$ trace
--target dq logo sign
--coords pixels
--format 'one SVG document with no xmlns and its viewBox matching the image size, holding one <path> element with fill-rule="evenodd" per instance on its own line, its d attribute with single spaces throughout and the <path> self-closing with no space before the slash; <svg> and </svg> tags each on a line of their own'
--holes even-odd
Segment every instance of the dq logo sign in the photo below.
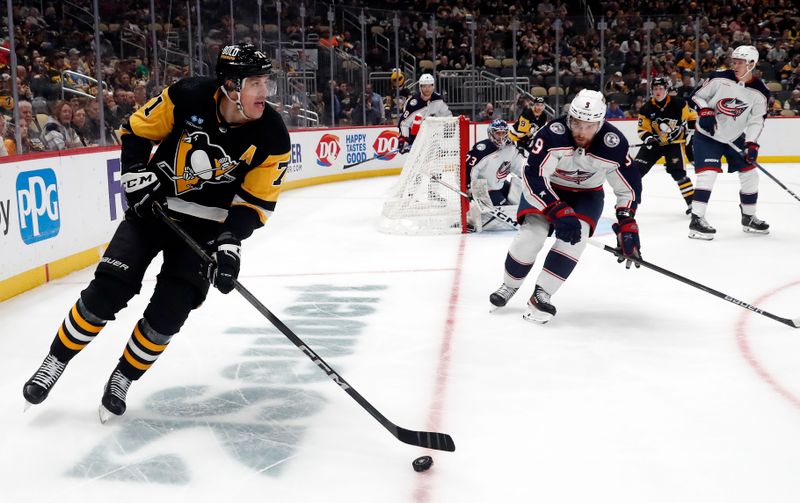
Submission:
<svg viewBox="0 0 800 503">
<path fill-rule="evenodd" d="M 29 244 L 48 239 L 57 235 L 60 229 L 60 217 L 56 173 L 51 169 L 42 169 L 33 171 L 23 172 L 17 176 L 16 185 L 20 232 L 24 243 Z"/>
<path fill-rule="evenodd" d="M 321 166 L 328 167 L 333 164 L 341 151 L 341 147 L 339 143 L 339 137 L 331 134 L 324 134 L 321 138 L 316 148 L 317 164 Z"/>
<path fill-rule="evenodd" d="M 397 155 L 399 132 L 395 130 L 384 130 L 376 139 L 373 144 L 373 148 L 376 154 L 376 157 L 381 160 L 391 160 Z"/>
</svg>

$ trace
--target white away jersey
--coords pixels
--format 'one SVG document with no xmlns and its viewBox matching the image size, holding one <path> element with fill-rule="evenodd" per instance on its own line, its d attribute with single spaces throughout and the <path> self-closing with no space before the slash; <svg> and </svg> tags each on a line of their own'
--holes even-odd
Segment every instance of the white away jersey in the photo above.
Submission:
<svg viewBox="0 0 800 503">
<path fill-rule="evenodd" d="M 761 80 L 754 78 L 746 84 L 741 84 L 737 81 L 733 69 L 715 72 L 697 89 L 693 93 L 690 99 L 696 109 L 707 108 L 715 109 L 716 117 L 716 128 L 713 136 L 699 127 L 699 120 L 695 128 L 700 132 L 721 142 L 732 142 L 744 134 L 746 141 L 757 142 L 763 128 L 767 112 L 767 106 L 770 92 Z"/>
<path fill-rule="evenodd" d="M 508 175 L 512 173 L 521 178 L 522 170 L 526 162 L 525 157 L 520 154 L 512 142 L 499 148 L 490 140 L 486 139 L 475 144 L 466 156 L 467 182 L 471 187 L 473 181 L 477 179 L 483 179 L 487 181 L 488 191 L 501 189 Z"/>
<path fill-rule="evenodd" d="M 424 118 L 429 117 L 451 117 L 452 114 L 447 105 L 440 94 L 434 92 L 428 101 L 423 101 L 419 92 L 415 92 L 406 102 L 398 125 L 401 136 L 408 138 L 410 133 L 410 128 L 416 115 L 419 114 Z"/>
<path fill-rule="evenodd" d="M 561 117 L 538 131 L 532 142 L 532 147 L 524 173 L 524 186 L 523 195 L 529 204 L 540 211 L 550 204 L 560 200 L 553 187 L 570 191 L 583 191 L 602 190 L 604 181 L 608 181 L 617 197 L 616 208 L 635 208 L 637 204 L 634 188 L 640 181 L 639 171 L 632 166 L 632 161 L 628 153 L 628 142 L 623 134 L 606 120 L 586 149 L 578 147 L 566 125 L 567 117 Z"/>
</svg>

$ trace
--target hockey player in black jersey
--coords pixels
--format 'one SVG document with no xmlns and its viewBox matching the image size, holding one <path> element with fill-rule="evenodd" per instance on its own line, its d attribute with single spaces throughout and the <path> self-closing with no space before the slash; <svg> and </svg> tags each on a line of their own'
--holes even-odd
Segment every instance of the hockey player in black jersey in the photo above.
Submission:
<svg viewBox="0 0 800 503">
<path fill-rule="evenodd" d="M 509 131 L 509 137 L 517 146 L 528 150 L 531 140 L 538 130 L 545 126 L 548 120 L 547 114 L 545 112 L 545 106 L 544 97 L 533 97 L 532 106 L 526 106 Z"/>
<path fill-rule="evenodd" d="M 666 164 L 666 170 L 677 184 L 688 207 L 685 213 L 690 214 L 694 189 L 692 182 L 687 175 L 684 162 L 684 144 L 688 131 L 694 129 L 697 115 L 681 97 L 668 95 L 668 81 L 660 76 L 652 80 L 652 98 L 646 102 L 640 111 L 638 119 L 638 134 L 645 144 L 639 151 L 633 163 L 639 170 L 643 178 L 657 161 L 663 157 Z"/>
<path fill-rule="evenodd" d="M 240 243 L 265 223 L 273 212 L 290 154 L 290 138 L 281 118 L 265 101 L 274 83 L 270 79 L 271 61 L 252 45 L 229 45 L 220 52 L 217 65 L 217 78 L 187 78 L 172 85 L 132 115 L 122 127 L 121 178 L 128 205 L 124 220 L 120 223 L 88 287 L 84 289 L 59 328 L 42 365 L 24 385 L 23 396 L 30 405 L 43 402 L 71 359 L 91 342 L 141 288 L 144 271 L 159 252 L 163 253 L 163 264 L 152 295 L 104 389 L 100 409 L 100 421 L 125 413 L 127 388 L 155 363 L 193 310 L 204 301 L 211 283 L 224 293 L 230 292 L 240 269 Z M 197 242 L 205 243 L 216 262 L 206 269 L 199 257 L 153 214 L 157 205 L 167 210 Z M 150 158 L 153 142 L 160 142 L 154 155 Z"/>
</svg>

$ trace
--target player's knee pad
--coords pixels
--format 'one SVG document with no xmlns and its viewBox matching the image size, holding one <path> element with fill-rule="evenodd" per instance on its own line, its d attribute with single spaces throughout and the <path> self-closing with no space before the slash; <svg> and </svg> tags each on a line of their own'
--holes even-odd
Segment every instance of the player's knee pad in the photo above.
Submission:
<svg viewBox="0 0 800 503">
<path fill-rule="evenodd" d="M 152 328 L 158 333 L 166 335 L 172 335 L 178 332 L 188 317 L 189 313 L 203 302 L 208 290 L 208 285 L 204 288 L 197 284 L 180 278 L 160 275 L 154 292 L 144 313 L 144 317 Z"/>
<path fill-rule="evenodd" d="M 127 282 L 117 275 L 103 273 L 98 270 L 95 277 L 85 289 L 80 294 L 81 300 L 89 312 L 103 320 L 114 320 L 116 313 L 126 307 L 129 300 L 140 291 L 141 284 Z"/>
<path fill-rule="evenodd" d="M 523 189 L 521 180 L 515 176 L 511 178 L 510 186 L 507 198 L 509 204 L 518 205 L 522 196 L 522 191 Z"/>
<path fill-rule="evenodd" d="M 759 179 L 759 175 L 757 169 L 752 169 L 744 172 L 740 171 L 739 174 L 740 183 L 741 187 L 740 192 L 750 194 L 758 192 Z"/>
<path fill-rule="evenodd" d="M 704 170 L 697 173 L 696 180 L 696 190 L 704 190 L 710 192 L 713 188 L 718 172 L 714 170 Z"/>
<path fill-rule="evenodd" d="M 549 225 L 542 215 L 527 214 L 520 226 L 519 231 L 512 242 L 509 251 L 513 256 L 525 262 L 532 263 L 542 246 L 548 235 Z"/>
</svg>

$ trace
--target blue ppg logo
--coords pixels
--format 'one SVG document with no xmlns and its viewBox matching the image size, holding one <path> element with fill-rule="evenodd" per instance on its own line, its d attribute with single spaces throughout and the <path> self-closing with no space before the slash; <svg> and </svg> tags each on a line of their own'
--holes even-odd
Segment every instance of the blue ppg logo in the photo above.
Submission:
<svg viewBox="0 0 800 503">
<path fill-rule="evenodd" d="M 18 175 L 16 185 L 20 232 L 24 243 L 29 244 L 48 239 L 57 235 L 60 229 L 60 218 L 56 175 L 52 169 L 42 169 L 33 171 L 23 172 Z"/>
</svg>

